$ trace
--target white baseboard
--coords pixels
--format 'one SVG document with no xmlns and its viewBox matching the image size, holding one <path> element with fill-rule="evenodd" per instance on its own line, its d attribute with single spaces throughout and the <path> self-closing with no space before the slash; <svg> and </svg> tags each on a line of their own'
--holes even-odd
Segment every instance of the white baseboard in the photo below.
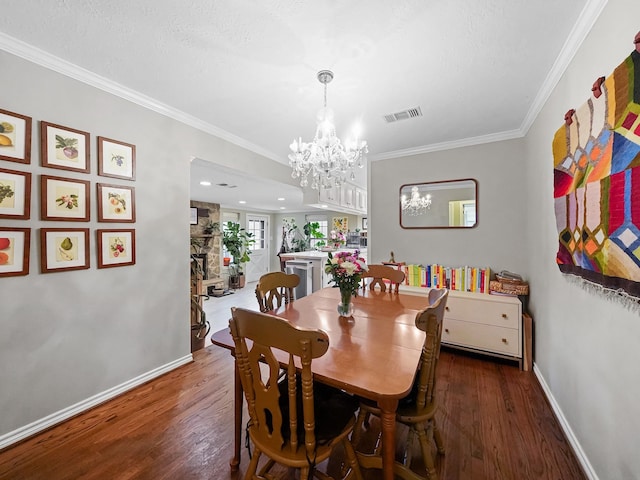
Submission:
<svg viewBox="0 0 640 480">
<path fill-rule="evenodd" d="M 560 407 L 556 401 L 551 391 L 542 374 L 534 362 L 533 370 L 557 418 L 563 431 L 571 446 L 585 474 L 589 480 L 600 480 L 590 463 L 587 457 L 571 428 Z"/>
<path fill-rule="evenodd" d="M 0 450 L 5 448 L 66 420 L 74 416 L 113 398 L 146 382 L 158 377 L 192 361 L 193 361 L 193 355 L 189 354 L 141 375 L 107 390 L 45 417 L 25 426 L 19 428 L 0 437 Z"/>
</svg>

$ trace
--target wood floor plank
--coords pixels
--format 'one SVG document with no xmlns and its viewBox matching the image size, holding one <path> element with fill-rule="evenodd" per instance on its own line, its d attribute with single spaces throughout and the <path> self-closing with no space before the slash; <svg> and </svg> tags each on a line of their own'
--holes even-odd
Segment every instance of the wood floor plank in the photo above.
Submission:
<svg viewBox="0 0 640 480">
<path fill-rule="evenodd" d="M 0 480 L 112 480 L 210 480 L 243 478 L 248 461 L 247 451 L 243 449 L 239 472 L 230 473 L 229 462 L 233 452 L 233 360 L 227 351 L 211 345 L 194 354 L 194 361 L 0 453 Z M 444 439 L 446 454 L 437 458 L 436 469 L 441 480 L 479 480 L 546 479 L 586 480 L 534 374 L 519 370 L 515 364 L 443 348 L 437 372 L 439 406 L 436 418 Z M 228 318 L 230 297 L 239 305 L 253 306 L 253 288 L 244 288 L 220 302 L 221 308 L 216 310 L 216 299 L 210 299 L 207 308 L 222 324 Z M 380 427 L 374 418 L 363 439 L 366 448 L 373 448 Z M 326 464 L 331 473 L 338 472 L 341 459 L 339 454 Z M 293 471 L 278 469 L 276 479 L 287 480 L 295 478 Z M 381 479 L 378 471 L 366 471 L 365 480 Z M 416 448 L 414 467 L 418 472 L 421 467 L 420 453 Z M 398 440 L 406 438 L 406 430 L 399 429 Z"/>
</svg>

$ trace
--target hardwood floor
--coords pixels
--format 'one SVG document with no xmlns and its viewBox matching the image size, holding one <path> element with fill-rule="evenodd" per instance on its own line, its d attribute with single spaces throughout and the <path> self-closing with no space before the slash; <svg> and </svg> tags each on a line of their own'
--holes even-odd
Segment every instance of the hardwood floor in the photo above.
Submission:
<svg viewBox="0 0 640 480">
<path fill-rule="evenodd" d="M 233 449 L 233 359 L 226 350 L 210 345 L 194 354 L 195 361 L 0 453 L 0 480 L 123 479 L 242 479 L 248 462 L 247 451 L 243 450 L 240 471 L 230 473 L 229 462 Z M 585 479 L 533 373 L 520 371 L 514 364 L 443 349 L 438 369 L 438 387 L 440 406 L 436 417 L 444 439 L 446 454 L 436 459 L 436 466 L 440 480 L 550 479 L 579 480 Z M 216 313 L 215 302 L 207 305 L 217 323 L 229 313 L 226 298 L 249 306 L 253 288 L 248 286 L 239 294 L 230 295 L 217 304 L 221 310 Z M 362 442 L 362 448 L 372 447 L 379 428 L 374 419 Z M 335 457 L 326 466 L 330 473 L 338 470 L 340 458 Z M 294 479 L 293 471 L 278 470 L 278 479 Z M 380 479 L 379 472 L 367 471 L 366 480 Z M 402 441 L 404 432 L 399 431 L 398 438 Z"/>
</svg>

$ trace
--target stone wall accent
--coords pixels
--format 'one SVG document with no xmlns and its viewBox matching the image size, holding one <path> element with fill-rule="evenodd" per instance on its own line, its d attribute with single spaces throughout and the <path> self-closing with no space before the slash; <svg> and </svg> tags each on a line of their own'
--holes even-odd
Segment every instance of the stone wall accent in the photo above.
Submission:
<svg viewBox="0 0 640 480">
<path fill-rule="evenodd" d="M 220 269 L 221 261 L 220 257 L 221 251 L 221 236 L 218 231 L 212 238 L 198 238 L 204 243 L 200 249 L 192 246 L 191 253 L 207 253 L 207 275 L 209 279 L 220 277 Z M 211 203 L 195 201 L 191 201 L 189 206 L 208 211 L 208 216 L 198 216 L 198 225 L 190 225 L 190 235 L 204 235 L 203 229 L 210 221 L 220 223 L 220 205 L 215 203 Z"/>
</svg>

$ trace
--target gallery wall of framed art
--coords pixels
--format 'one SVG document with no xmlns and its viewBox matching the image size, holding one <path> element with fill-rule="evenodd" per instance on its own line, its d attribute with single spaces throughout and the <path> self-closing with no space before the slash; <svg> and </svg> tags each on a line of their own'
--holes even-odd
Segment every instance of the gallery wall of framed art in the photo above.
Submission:
<svg viewBox="0 0 640 480">
<path fill-rule="evenodd" d="M 29 275 L 31 250 L 35 246 L 31 241 L 32 232 L 38 230 L 37 243 L 40 273 L 48 273 L 89 269 L 95 255 L 97 269 L 135 265 L 135 228 L 117 228 L 118 223 L 131 224 L 136 222 L 135 186 L 121 182 L 136 182 L 136 145 L 101 135 L 93 137 L 91 133 L 77 126 L 66 126 L 47 120 L 39 120 L 39 169 L 32 162 L 31 148 L 34 124 L 33 117 L 0 108 L 0 219 L 10 221 L 11 225 L 0 227 L 0 277 Z M 57 222 L 52 227 L 32 228 L 31 222 L 33 205 L 40 207 L 39 219 L 43 222 Z M 76 224 L 93 222 L 112 224 L 110 229 L 96 228 L 94 237 L 89 227 L 78 228 Z M 101 183 L 91 176 L 92 170 L 98 175 L 120 183 Z M 37 189 L 33 184 L 37 177 Z"/>
</svg>

